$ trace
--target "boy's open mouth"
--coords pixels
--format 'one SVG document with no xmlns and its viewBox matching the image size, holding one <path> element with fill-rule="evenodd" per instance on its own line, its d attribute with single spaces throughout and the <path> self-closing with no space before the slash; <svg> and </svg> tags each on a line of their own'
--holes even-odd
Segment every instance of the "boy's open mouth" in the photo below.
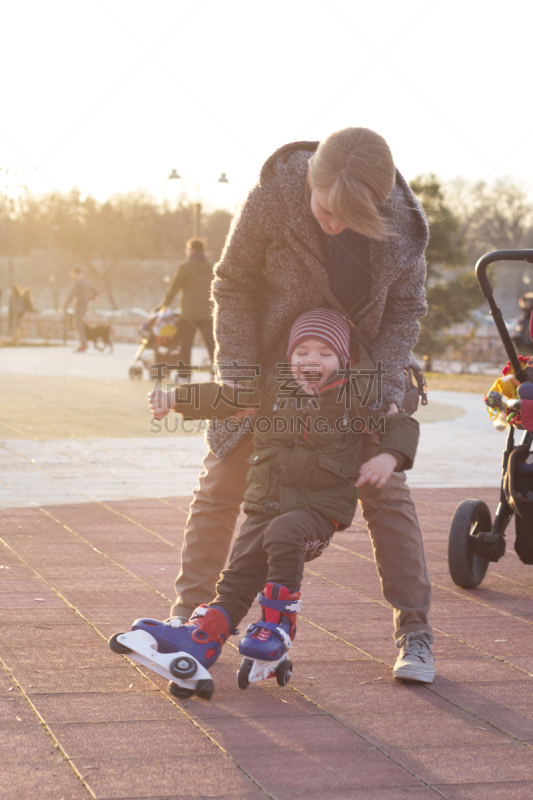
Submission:
<svg viewBox="0 0 533 800">
<path fill-rule="evenodd" d="M 322 373 L 320 369 L 314 368 L 303 368 L 301 371 L 301 380 L 310 385 L 319 385 L 322 381 Z"/>
</svg>

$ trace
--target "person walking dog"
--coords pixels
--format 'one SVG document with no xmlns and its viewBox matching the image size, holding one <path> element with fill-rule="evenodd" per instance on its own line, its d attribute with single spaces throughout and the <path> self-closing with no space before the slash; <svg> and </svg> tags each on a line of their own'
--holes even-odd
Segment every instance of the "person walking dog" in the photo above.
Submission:
<svg viewBox="0 0 533 800">
<path fill-rule="evenodd" d="M 265 162 L 256 185 L 251 189 L 234 220 L 211 287 L 215 305 L 216 366 L 224 380 L 237 383 L 257 368 L 266 376 L 285 360 L 290 330 L 297 316 L 318 306 L 340 306 L 370 345 L 370 357 L 384 366 L 383 396 L 389 416 L 401 409 L 405 385 L 404 369 L 420 332 L 419 318 L 426 313 L 424 252 L 430 235 L 424 212 L 401 174 L 396 170 L 390 150 L 384 138 L 367 128 L 348 128 L 331 134 L 321 142 L 296 142 L 281 147 Z M 394 472 L 381 489 L 366 482 L 360 489 L 360 504 L 369 529 L 383 595 L 393 608 L 394 638 L 400 652 L 392 673 L 396 678 L 431 682 L 434 678 L 433 631 L 428 618 L 431 600 L 431 588 L 417 514 L 403 472 Z M 253 442 L 244 420 L 234 433 L 213 426 L 208 433 L 208 450 L 187 519 L 180 572 L 176 581 L 177 599 L 170 614 L 187 621 L 197 606 L 213 601 L 217 580 L 226 560 L 245 488 Z M 364 462 L 377 453 L 379 446 L 374 437 L 367 437 Z"/>
<path fill-rule="evenodd" d="M 74 280 L 74 283 L 60 311 L 64 313 L 72 300 L 75 300 L 75 318 L 77 330 L 79 338 L 79 346 L 76 352 L 83 352 L 87 349 L 88 343 L 84 323 L 84 318 L 86 314 L 89 301 L 94 299 L 99 295 L 97 291 L 91 283 L 83 278 L 83 274 L 81 269 L 76 267 L 72 269 L 71 275 Z"/>
</svg>

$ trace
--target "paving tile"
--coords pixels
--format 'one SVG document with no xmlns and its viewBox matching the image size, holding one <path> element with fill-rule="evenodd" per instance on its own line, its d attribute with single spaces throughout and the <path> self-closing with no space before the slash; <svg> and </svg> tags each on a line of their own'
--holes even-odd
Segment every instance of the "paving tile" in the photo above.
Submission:
<svg viewBox="0 0 533 800">
<path fill-rule="evenodd" d="M 471 709 L 478 706 L 499 704 L 511 708 L 530 708 L 533 689 L 533 679 L 517 681 L 493 681 L 479 682 L 475 681 L 458 683 L 442 678 L 434 684 L 434 691 L 442 697 L 449 699 L 462 707 Z"/>
<path fill-rule="evenodd" d="M 6 592 L 29 592 L 34 593 L 51 592 L 52 590 L 42 579 L 32 575 L 25 577 L 5 577 L 1 574 L 0 581 L 0 594 Z"/>
<path fill-rule="evenodd" d="M 446 709 L 439 707 L 424 712 L 378 713 L 369 709 L 357 714 L 344 716 L 344 722 L 351 728 L 367 740 L 377 745 L 404 747 L 420 745 L 450 745 L 504 743 L 510 740 L 508 735 L 476 717 L 449 705 Z"/>
<path fill-rule="evenodd" d="M 284 792 L 283 798 L 287 800 L 294 798 L 309 798 L 309 800 L 436 800 L 438 796 L 429 788 L 420 785 L 418 786 L 399 786 L 357 789 L 353 788 L 347 789 L 331 789 L 325 792 L 322 790 L 318 792 L 306 790 L 300 793 L 297 786 L 292 787 Z"/>
<path fill-rule="evenodd" d="M 144 692 L 102 692 L 59 694 L 44 694 L 32 696 L 32 700 L 46 723 L 126 721 L 145 720 L 160 720 L 182 718 L 183 716 L 179 708 L 158 692 L 148 691 Z"/>
<path fill-rule="evenodd" d="M 76 607 L 83 616 L 90 620 L 93 625 L 97 626 L 100 631 L 100 625 L 115 625 L 115 631 L 123 631 L 130 630 L 131 626 L 136 619 L 143 618 L 151 618 L 162 620 L 167 619 L 170 612 L 170 601 L 163 601 L 158 605 L 154 605 L 154 598 L 152 598 L 151 604 L 141 603 L 133 603 L 129 606 L 88 606 L 80 605 Z"/>
<path fill-rule="evenodd" d="M 513 655 L 511 659 L 511 663 L 518 668 L 527 672 L 530 676 L 533 675 L 533 655 Z"/>
<path fill-rule="evenodd" d="M 47 578 L 56 590 L 65 595 L 82 590 L 93 592 L 118 592 L 123 591 L 130 592 L 137 591 L 140 587 L 139 582 L 135 577 L 124 572 L 116 567 L 116 574 L 112 576 L 106 575 L 102 576 L 93 574 L 94 575 L 82 578 L 70 575 L 66 576 L 54 576 L 53 581 L 47 573 Z M 119 605 L 117 602 L 113 605 Z"/>
<path fill-rule="evenodd" d="M 341 662 L 346 658 L 358 660 L 370 660 L 370 656 L 363 653 L 359 650 L 355 650 L 348 644 L 309 624 L 302 620 L 299 624 L 297 637 L 294 645 L 295 667 L 300 658 L 305 657 L 310 654 L 317 660 L 329 660 L 333 662 Z"/>
<path fill-rule="evenodd" d="M 64 624 L 74 625 L 72 624 L 86 625 L 87 623 L 72 609 L 64 604 L 60 607 L 41 607 L 42 604 L 35 602 L 33 606 L 29 608 L 16 608 L 12 607 L 8 608 L 0 609 L 0 626 L 10 624 L 12 625 L 45 626 L 49 627 Z"/>
<path fill-rule="evenodd" d="M 77 645 L 103 645 L 102 637 L 97 634 L 86 622 L 83 626 L 78 625 L 36 626 L 30 627 L 23 625 L 3 625 L 0 629 L 0 642 L 3 647 L 26 647 L 28 642 L 32 645 L 47 646 L 68 645 L 73 647 Z"/>
<path fill-rule="evenodd" d="M 239 764 L 243 767 L 271 793 L 281 793 L 284 798 L 292 790 L 293 796 L 303 796 L 310 791 L 327 793 L 333 788 L 338 790 L 354 788 L 402 786 L 419 786 L 419 781 L 400 766 L 372 747 L 357 747 L 338 750 L 309 749 L 298 751 L 285 750 L 278 753 L 276 760 L 276 770 L 272 770 L 272 756 L 270 752 L 258 752 L 247 750 L 234 750 L 232 754 Z"/>
<path fill-rule="evenodd" d="M 3 557 L 1 550 L 0 552 L 0 586 L 2 586 L 5 580 L 23 578 L 36 578 L 35 574 L 32 569 L 21 563 L 13 563 L 8 565 L 2 563 Z"/>
<path fill-rule="evenodd" d="M 52 739 L 43 726 L 39 723 L 38 719 L 34 714 L 34 723 L 0 723 L 0 764 L 8 761 L 25 762 L 41 761 L 50 755 L 58 756 Z"/>
<path fill-rule="evenodd" d="M 36 716 L 26 700 L 20 695 L 17 689 L 13 689 L 8 695 L 6 690 L 0 696 L 0 723 L 28 725 L 35 724 Z"/>
<path fill-rule="evenodd" d="M 60 756 L 54 755 L 41 762 L 8 762 L 0 763 L 0 795 L 3 800 L 23 800 L 36 798 L 43 800 L 90 800 L 90 795 L 69 766 Z"/>
<path fill-rule="evenodd" d="M 367 711 L 370 707 L 374 713 L 379 714 L 390 712 L 414 712 L 425 713 L 435 708 L 442 710 L 448 706 L 447 700 L 419 685 L 415 684 L 409 685 L 394 681 L 387 683 L 380 681 L 348 686 L 344 685 L 323 686 L 316 684 L 306 690 L 306 694 L 321 706 L 338 715 L 342 716 Z"/>
<path fill-rule="evenodd" d="M 94 722 L 51 724 L 50 729 L 70 757 L 78 763 L 79 759 L 131 759 L 137 756 L 141 759 L 149 759 L 214 753 L 218 752 L 215 744 L 189 720 L 182 717 L 163 720 L 126 721 L 120 722 Z"/>
<path fill-rule="evenodd" d="M 29 592 L 12 591 L 0 593 L 0 608 L 34 608 L 38 606 L 43 607 L 61 607 L 65 603 L 54 593 L 48 589 L 39 588 Z"/>
<path fill-rule="evenodd" d="M 458 658 L 468 659 L 474 657 L 482 657 L 484 653 L 464 642 L 458 641 L 450 637 L 442 635 L 439 630 L 435 630 L 435 637 L 434 652 L 437 658 L 444 657 L 453 659 Z"/>
<path fill-rule="evenodd" d="M 266 796 L 264 792 L 253 783 L 249 781 L 242 785 L 238 793 L 213 794 L 215 793 L 199 795 L 198 793 L 192 794 L 177 794 L 158 796 L 149 795 L 149 800 L 206 800 L 211 797 L 217 797 L 223 800 L 265 800 Z M 146 789 L 142 797 L 138 796 L 134 797 L 128 796 L 127 800 L 147 800 Z M 98 795 L 98 800 L 111 800 L 111 798 Z M 417 796 L 411 800 L 418 800 Z M 215 791 L 212 787 L 209 792 Z M 432 798 L 435 797 L 433 792 Z"/>
<path fill-rule="evenodd" d="M 533 709 L 529 708 L 509 708 L 499 705 L 493 706 L 485 705 L 473 707 L 472 712 L 482 720 L 487 722 L 504 732 L 519 739 L 524 741 L 533 740 Z"/>
<path fill-rule="evenodd" d="M 243 749 L 277 752 L 271 756 L 277 761 L 279 754 L 285 751 L 302 752 L 312 748 L 325 750 L 348 749 L 367 745 L 362 739 L 340 722 L 327 715 L 322 715 L 308 718 L 303 722 L 301 717 L 227 718 L 211 718 L 203 723 L 203 728 L 230 752 Z"/>
<path fill-rule="evenodd" d="M 139 607 L 143 605 L 154 605 L 155 598 L 154 593 L 146 587 L 126 591 L 92 591 L 74 590 L 64 593 L 70 603 L 76 607 L 87 606 L 112 606 L 117 607 L 124 606 L 131 608 L 132 606 Z"/>
<path fill-rule="evenodd" d="M 121 659 L 107 647 L 103 647 L 99 643 L 94 645 L 58 646 L 51 645 L 40 647 L 33 646 L 10 648 L 2 648 L 2 657 L 7 667 L 17 669 L 28 669 L 57 670 L 72 669 L 74 663 L 77 669 L 115 667 L 121 663 Z"/>
<path fill-rule="evenodd" d="M 401 748 L 393 747 L 384 748 L 393 758 L 431 784 L 461 783 L 486 781 L 499 782 L 518 780 L 523 781 L 533 781 L 533 751 L 525 745 L 514 742 L 505 744 L 475 745 L 464 745 L 460 747 L 442 746 Z"/>
<path fill-rule="evenodd" d="M 181 702 L 180 705 L 195 718 L 202 721 L 227 717 L 234 718 L 249 717 L 247 718 L 266 717 L 278 718 L 297 717 L 305 719 L 326 713 L 314 703 L 307 700 L 298 693 L 279 688 L 273 679 L 260 686 L 252 686 L 244 692 L 236 688 L 235 669 L 226 669 L 217 673 L 213 669 L 211 673 L 216 686 L 214 698 L 210 703 L 197 698 Z"/>
<path fill-rule="evenodd" d="M 84 770 L 82 764 L 78 767 L 90 787 L 97 797 L 129 799 L 138 795 L 144 798 L 156 797 L 178 791 L 180 796 L 191 794 L 200 797 L 208 795 L 224 798 L 233 793 L 238 795 L 252 783 L 227 756 L 217 752 L 212 754 L 179 756 L 168 759 L 90 759 L 91 770 Z"/>
<path fill-rule="evenodd" d="M 524 681 L 526 677 L 523 671 L 503 662 L 487 656 L 478 656 L 474 654 L 471 658 L 455 658 L 437 657 L 437 681 L 436 686 L 440 685 L 441 679 L 456 682 L 473 682 L 502 680 L 503 681 Z M 522 657 L 529 659 L 533 671 L 533 656 Z M 513 663 L 516 664 L 517 658 L 513 656 Z"/>
<path fill-rule="evenodd" d="M 326 689 L 331 686 L 344 686 L 349 693 L 361 686 L 369 685 L 375 686 L 387 684 L 393 687 L 398 686 L 393 678 L 391 669 L 383 664 L 368 658 L 362 659 L 345 658 L 344 660 L 331 660 L 321 661 L 313 659 L 306 659 L 305 654 L 301 658 L 299 652 L 291 653 L 294 667 L 291 684 L 305 692 L 311 687 Z M 348 650 L 348 656 L 353 655 L 353 650 Z"/>
<path fill-rule="evenodd" d="M 116 666 L 107 667 L 48 669 L 15 669 L 14 674 L 26 693 L 30 696 L 37 694 L 85 692 L 138 692 L 153 691 L 153 687 L 133 668 L 125 664 L 124 660 L 119 657 Z"/>
<path fill-rule="evenodd" d="M 458 785 L 436 785 L 435 788 L 444 792 L 446 797 L 450 800 L 489 800 L 533 800 L 533 783 L 522 781 L 511 781 L 513 782 L 460 784 Z"/>
</svg>

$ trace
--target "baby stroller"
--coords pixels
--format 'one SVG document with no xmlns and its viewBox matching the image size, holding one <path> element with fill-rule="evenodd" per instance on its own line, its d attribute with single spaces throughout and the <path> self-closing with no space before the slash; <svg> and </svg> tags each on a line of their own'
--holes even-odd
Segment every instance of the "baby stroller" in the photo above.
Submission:
<svg viewBox="0 0 533 800">
<path fill-rule="evenodd" d="M 480 585 L 487 571 L 489 562 L 497 562 L 504 555 L 506 543 L 505 532 L 514 515 L 516 532 L 515 550 L 524 564 L 533 564 L 533 369 L 529 364 L 529 359 L 519 358 L 501 312 L 496 303 L 490 282 L 486 272 L 489 265 L 497 261 L 525 261 L 533 264 L 533 250 L 502 250 L 487 253 L 476 263 L 476 273 L 483 294 L 487 300 L 495 323 L 510 362 L 509 369 L 513 370 L 518 386 L 516 399 L 505 399 L 503 412 L 508 418 L 515 415 L 518 422 L 512 421 L 509 426 L 502 464 L 502 482 L 499 502 L 493 524 L 490 510 L 485 502 L 472 499 L 465 500 L 456 509 L 452 522 L 449 536 L 448 559 L 450 575 L 456 584 L 464 588 L 474 588 Z M 519 431 L 523 431 L 520 443 L 515 443 L 515 434 Z"/>
<path fill-rule="evenodd" d="M 135 355 L 133 364 L 129 369 L 129 378 L 141 380 L 143 376 L 143 368 L 147 369 L 149 378 L 162 378 L 166 368 L 167 375 L 171 370 L 181 369 L 183 365 L 178 362 L 180 350 L 179 323 L 180 317 L 179 313 L 173 310 L 161 309 L 150 317 L 140 328 L 141 340 L 140 345 Z M 152 369 L 153 364 L 166 365 L 157 370 L 157 375 L 153 374 Z M 145 350 L 151 350 L 153 354 L 149 357 L 143 357 Z"/>
<path fill-rule="evenodd" d="M 533 311 L 533 292 L 528 292 L 519 298 L 518 302 L 521 312 L 520 316 L 515 327 L 515 332 L 512 338 L 513 342 L 520 352 L 529 354 L 533 353 L 533 344 L 530 330 L 531 326 L 530 324 Z"/>
</svg>

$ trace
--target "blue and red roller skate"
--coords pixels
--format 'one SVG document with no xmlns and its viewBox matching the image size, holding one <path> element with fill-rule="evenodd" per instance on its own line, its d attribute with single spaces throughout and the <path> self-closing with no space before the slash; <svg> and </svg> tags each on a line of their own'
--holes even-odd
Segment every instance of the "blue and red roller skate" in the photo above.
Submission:
<svg viewBox="0 0 533 800">
<path fill-rule="evenodd" d="M 216 661 L 229 635 L 238 632 L 232 628 L 230 617 L 223 608 L 216 606 L 211 607 L 201 606 L 195 610 L 189 621 L 185 623 L 177 617 L 164 622 L 145 618 L 134 621 L 131 632 L 112 635 L 109 641 L 109 646 L 114 652 L 126 655 L 169 680 L 169 690 L 174 696 L 183 699 L 196 695 L 207 700 L 211 699 L 214 691 L 214 684 L 208 671 Z"/>
<path fill-rule="evenodd" d="M 286 686 L 292 675 L 292 663 L 288 657 L 288 652 L 296 633 L 296 616 L 301 607 L 300 592 L 291 593 L 287 587 L 269 582 L 257 598 L 262 607 L 262 617 L 260 621 L 249 626 L 239 645 L 239 651 L 244 657 L 238 672 L 238 684 L 240 689 L 246 689 L 253 682 L 257 682 L 275 676 L 279 686 Z"/>
</svg>

